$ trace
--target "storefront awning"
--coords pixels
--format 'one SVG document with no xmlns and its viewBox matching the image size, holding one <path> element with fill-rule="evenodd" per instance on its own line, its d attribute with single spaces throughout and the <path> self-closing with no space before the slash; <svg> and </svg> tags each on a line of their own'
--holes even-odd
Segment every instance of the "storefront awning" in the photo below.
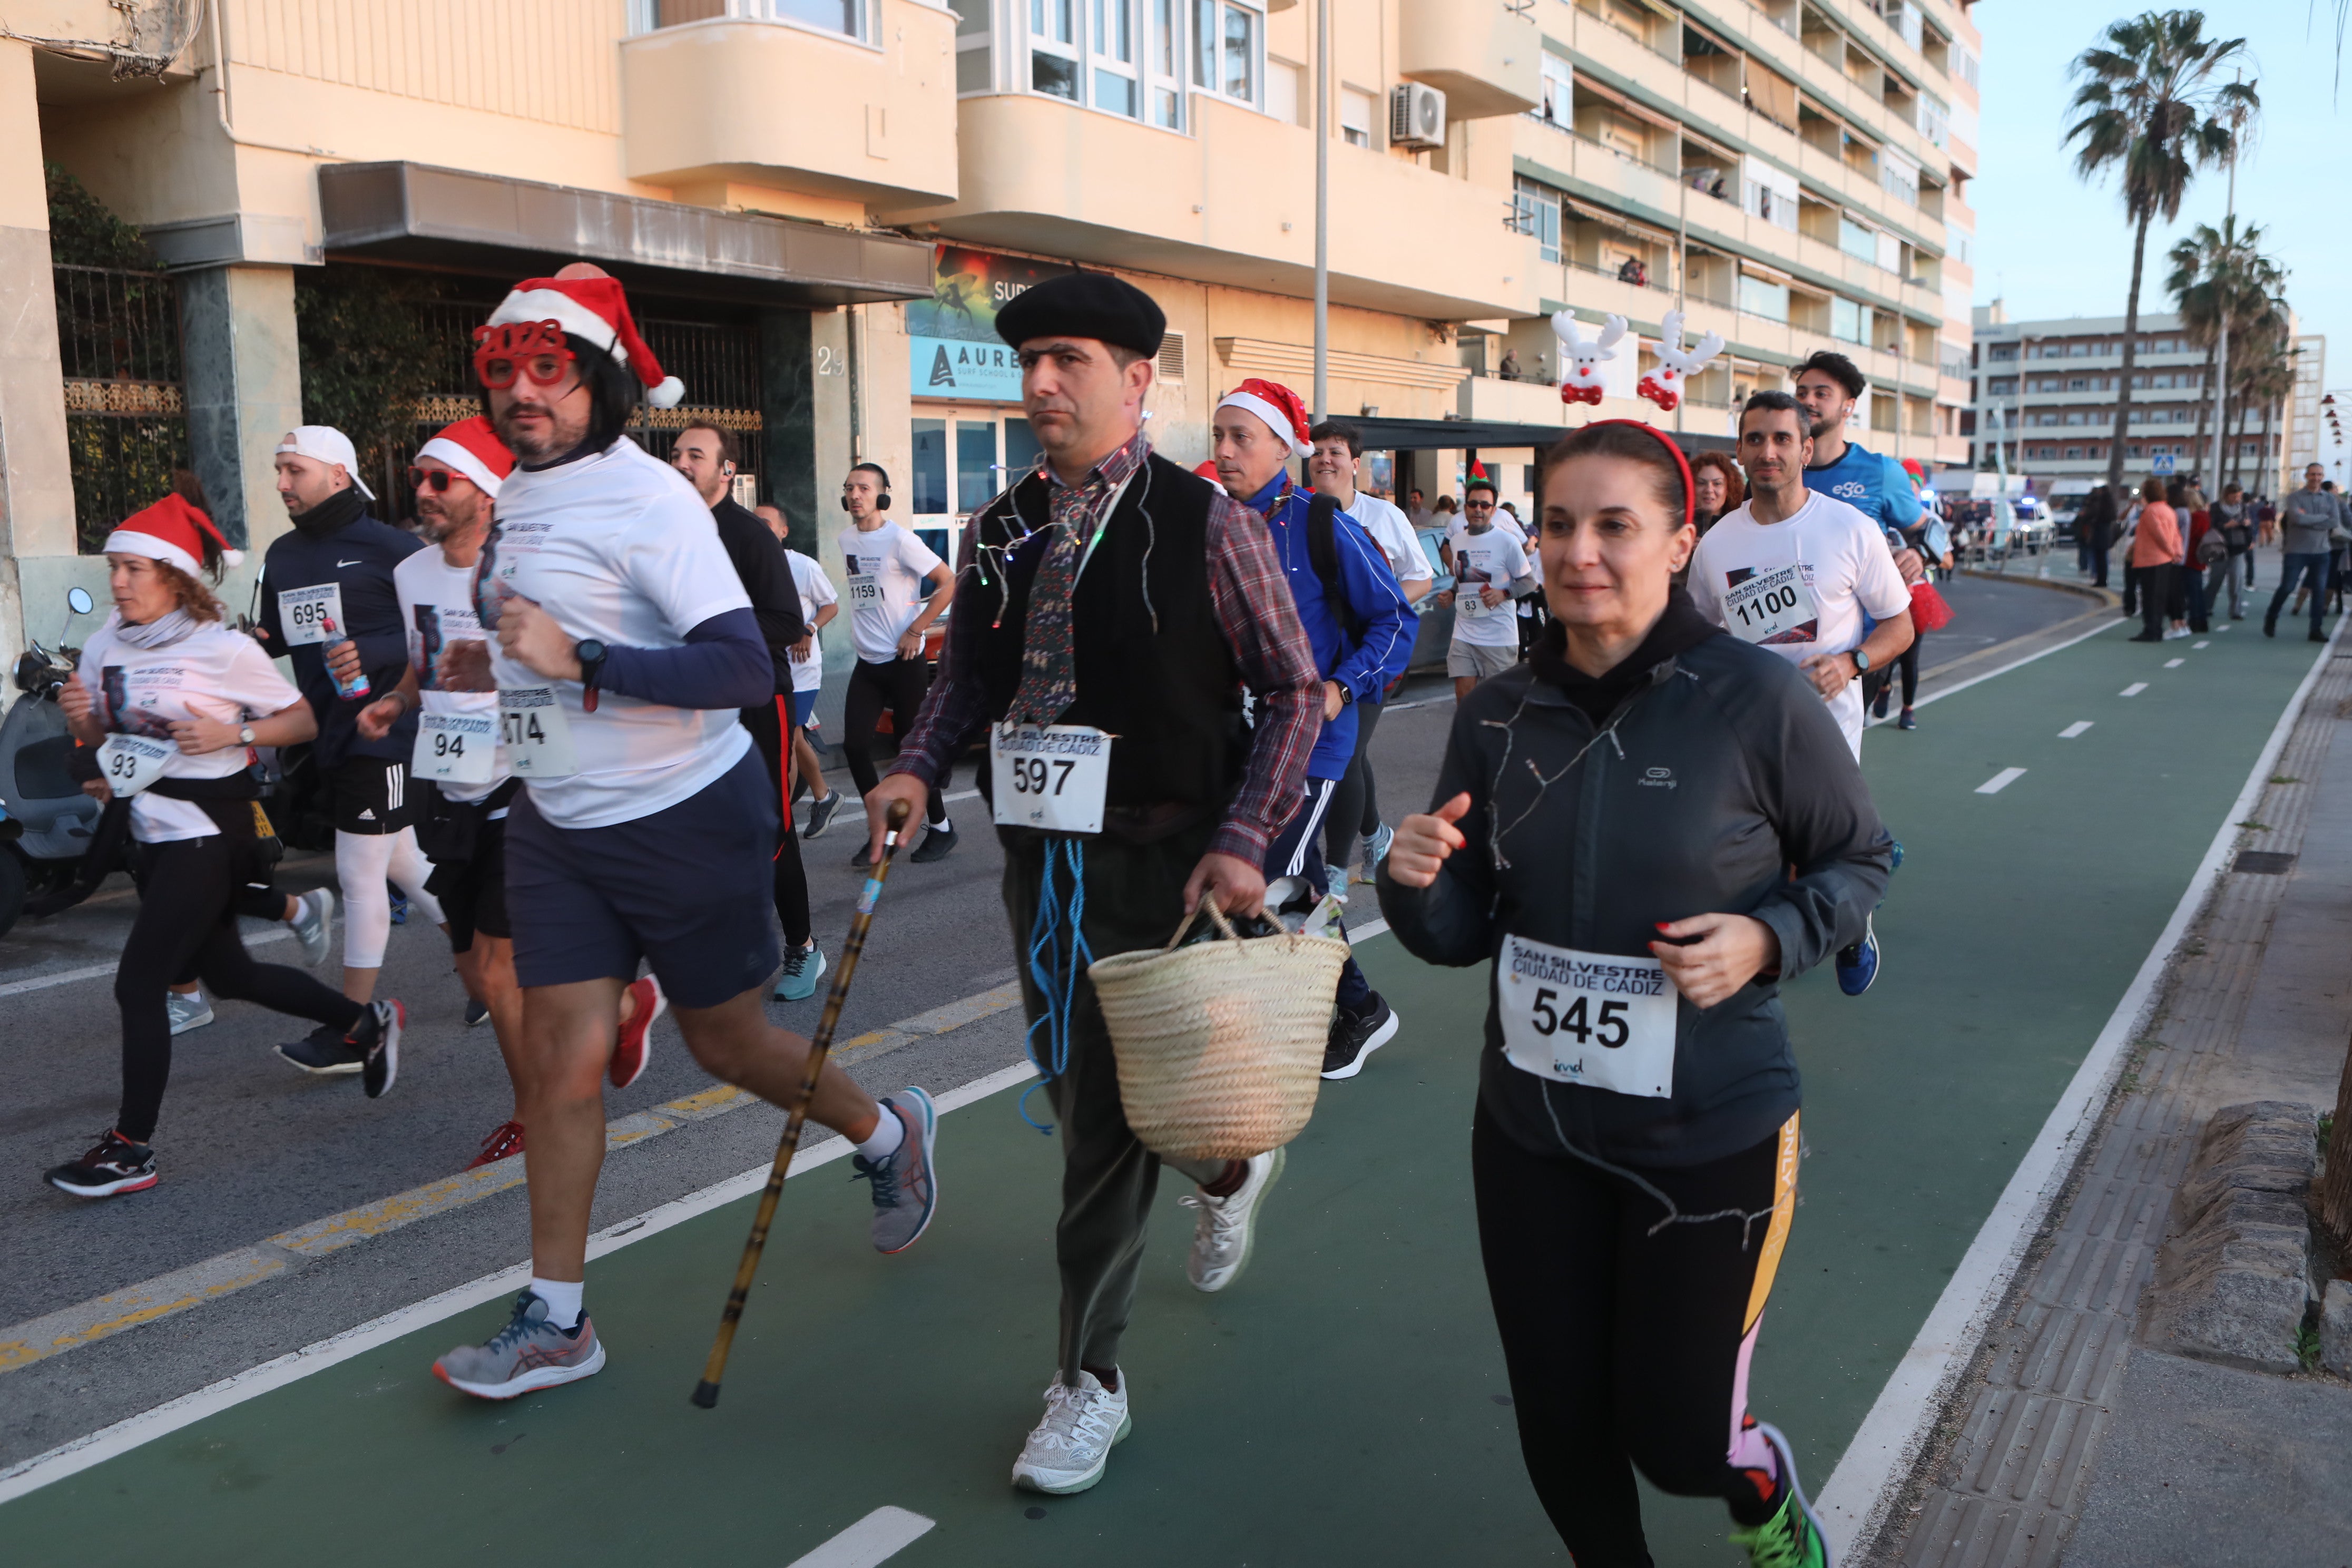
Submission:
<svg viewBox="0 0 2352 1568">
<path fill-rule="evenodd" d="M 568 261 L 593 260 L 625 281 L 661 289 L 778 305 L 820 307 L 930 298 L 933 289 L 931 246 L 902 237 L 400 162 L 320 166 L 318 177 L 326 251 L 477 268 L 515 278 L 549 273 Z"/>
</svg>

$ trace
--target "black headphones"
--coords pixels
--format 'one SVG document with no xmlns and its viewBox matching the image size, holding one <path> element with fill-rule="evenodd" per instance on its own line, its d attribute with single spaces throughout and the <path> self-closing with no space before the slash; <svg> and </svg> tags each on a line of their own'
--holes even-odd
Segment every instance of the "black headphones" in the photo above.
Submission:
<svg viewBox="0 0 2352 1568">
<path fill-rule="evenodd" d="M 854 466 L 851 472 L 866 471 L 876 475 L 879 482 L 879 491 L 875 500 L 876 511 L 887 511 L 891 506 L 890 480 L 887 471 L 877 463 L 862 462 Z M 845 495 L 839 499 L 842 509 L 845 511 L 850 510 L 850 499 Z"/>
</svg>

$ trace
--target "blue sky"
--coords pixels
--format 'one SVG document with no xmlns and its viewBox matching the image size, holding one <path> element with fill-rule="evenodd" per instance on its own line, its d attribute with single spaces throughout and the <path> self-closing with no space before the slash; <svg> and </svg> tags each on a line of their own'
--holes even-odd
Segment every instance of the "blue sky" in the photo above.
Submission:
<svg viewBox="0 0 2352 1568">
<path fill-rule="evenodd" d="M 2136 13 L 2108 0 L 1984 0 L 1972 13 L 1984 36 L 1979 177 L 1969 195 L 1978 216 L 1975 302 L 2004 296 L 2011 319 L 2122 314 L 2130 281 L 2131 234 L 2112 180 L 2086 187 L 2062 150 L 2070 61 L 2114 19 Z M 2205 6 L 2209 35 L 2246 37 L 2265 106 L 2252 153 L 2240 163 L 2236 205 L 2242 220 L 2263 226 L 2266 250 L 2290 269 L 2288 297 L 2303 329 L 2328 335 L 2327 385 L 2352 385 L 2352 291 L 2346 289 L 2352 216 L 2338 181 L 2352 121 L 2352 68 L 2338 97 L 2333 0 L 2267 0 L 2253 3 Z M 2218 226 L 2226 209 L 2226 175 L 2217 169 L 2199 174 L 2174 227 L 2151 226 L 2142 311 L 2167 310 L 2161 259 L 2175 237 L 2201 221 Z"/>
</svg>

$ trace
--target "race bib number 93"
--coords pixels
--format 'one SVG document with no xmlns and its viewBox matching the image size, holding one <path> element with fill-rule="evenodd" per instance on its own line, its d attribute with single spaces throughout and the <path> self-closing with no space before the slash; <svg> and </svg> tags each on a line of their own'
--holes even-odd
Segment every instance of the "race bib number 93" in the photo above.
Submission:
<svg viewBox="0 0 2352 1568">
<path fill-rule="evenodd" d="M 1657 960 L 1571 951 L 1507 934 L 1498 963 L 1497 999 L 1506 1055 L 1514 1066 L 1540 1077 L 1638 1097 L 1666 1098 L 1672 1096 L 1678 994 Z"/>
</svg>

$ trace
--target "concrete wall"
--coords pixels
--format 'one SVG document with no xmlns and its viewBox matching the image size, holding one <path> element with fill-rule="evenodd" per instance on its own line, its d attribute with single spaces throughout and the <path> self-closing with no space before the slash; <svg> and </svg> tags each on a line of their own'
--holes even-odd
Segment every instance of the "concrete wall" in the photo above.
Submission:
<svg viewBox="0 0 2352 1568">
<path fill-rule="evenodd" d="M 0 656 L 9 667 L 23 646 L 27 604 L 38 609 L 43 589 L 24 580 L 18 563 L 32 557 L 71 556 L 75 548 L 73 505 L 49 244 L 46 190 L 29 46 L 0 37 Z M 37 612 L 31 616 L 37 629 L 47 617 Z"/>
</svg>

